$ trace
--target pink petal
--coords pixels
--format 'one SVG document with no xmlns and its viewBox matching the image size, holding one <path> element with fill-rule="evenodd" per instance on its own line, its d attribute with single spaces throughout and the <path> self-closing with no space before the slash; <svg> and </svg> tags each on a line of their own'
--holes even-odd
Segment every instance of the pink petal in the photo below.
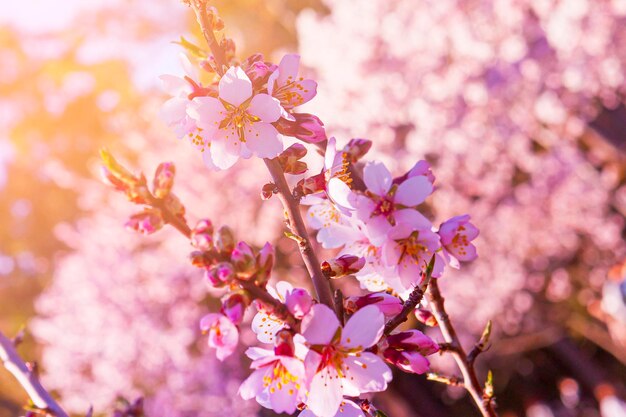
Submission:
<svg viewBox="0 0 626 417">
<path fill-rule="evenodd" d="M 272 123 L 279 119 L 281 115 L 281 106 L 279 101 L 267 94 L 257 94 L 252 99 L 249 105 L 248 110 L 249 113 L 260 118 L 264 123 Z"/>
<path fill-rule="evenodd" d="M 350 244 L 361 237 L 359 233 L 351 227 L 342 225 L 335 225 L 323 228 L 318 232 L 317 239 L 325 249 L 338 248 L 347 244 Z"/>
<path fill-rule="evenodd" d="M 383 314 L 377 306 L 369 305 L 358 310 L 347 322 L 342 332 L 341 346 L 351 349 L 356 348 L 364 349 L 376 344 L 382 335 L 385 323 Z"/>
<path fill-rule="evenodd" d="M 316 345 L 328 345 L 340 326 L 340 324 L 334 312 L 328 307 L 322 304 L 316 304 L 304 318 L 301 325 L 302 334 L 309 344 Z"/>
<path fill-rule="evenodd" d="M 412 257 L 406 256 L 403 260 L 398 266 L 398 274 L 400 278 L 402 284 L 405 288 L 409 289 L 418 284 L 421 280 L 421 273 L 426 268 L 427 260 L 422 263 L 420 259 L 416 260 Z"/>
<path fill-rule="evenodd" d="M 339 410 L 336 415 L 336 417 L 365 417 L 365 415 L 361 408 L 351 401 L 346 399 L 344 399 L 341 404 Z"/>
<path fill-rule="evenodd" d="M 241 146 L 236 133 L 234 129 L 221 129 L 216 132 L 211 142 L 211 155 L 213 163 L 218 169 L 227 169 L 236 163 L 239 158 L 239 155 Z"/>
<path fill-rule="evenodd" d="M 344 385 L 344 394 L 347 396 L 358 396 L 362 393 L 384 391 L 392 378 L 392 373 L 390 369 L 381 358 L 374 354 L 369 352 L 363 352 L 358 356 L 349 356 L 343 360 L 348 369 L 346 377 L 343 381 Z"/>
<path fill-rule="evenodd" d="M 213 163 L 211 152 L 211 148 L 206 146 L 203 150 L 202 155 L 204 164 L 210 169 L 216 171 L 220 169 Z"/>
<path fill-rule="evenodd" d="M 312 378 L 308 396 L 307 405 L 312 412 L 318 417 L 335 417 L 343 398 L 342 392 L 341 381 L 336 372 L 333 368 L 327 367 Z"/>
<path fill-rule="evenodd" d="M 219 97 L 223 100 L 237 107 L 252 96 L 252 84 L 250 80 L 243 70 L 239 66 L 229 68 L 229 69 L 219 81 Z"/>
<path fill-rule="evenodd" d="M 392 227 L 387 218 L 381 215 L 377 215 L 368 219 L 363 219 L 366 225 L 371 242 L 374 246 L 379 246 L 383 244 L 386 238 L 386 235 Z"/>
<path fill-rule="evenodd" d="M 394 214 L 394 218 L 397 224 L 407 224 L 411 229 L 416 230 L 430 230 L 432 227 L 432 223 L 423 215 L 418 211 L 409 207 L 408 209 L 397 210 Z"/>
<path fill-rule="evenodd" d="M 300 98 L 295 100 L 294 105 L 298 106 L 306 103 L 316 96 L 317 90 L 317 83 L 316 81 L 308 79 L 296 82 L 296 87 L 295 91 Z"/>
<path fill-rule="evenodd" d="M 220 122 L 226 117 L 227 113 L 221 102 L 215 98 L 211 97 L 198 97 L 193 99 L 187 109 L 187 113 L 194 121 L 195 119 L 197 126 L 207 131 L 202 134 L 211 134 L 208 132 L 215 132 L 219 127 Z"/>
<path fill-rule="evenodd" d="M 352 191 L 346 183 L 337 178 L 331 178 L 328 184 L 328 196 L 338 205 L 344 208 L 350 209 L 354 209 L 353 203 L 354 199 Z"/>
<path fill-rule="evenodd" d="M 297 80 L 297 77 L 299 69 L 300 56 L 296 54 L 287 54 L 282 58 L 278 69 L 279 73 L 278 80 L 277 79 L 279 86 L 284 85 L 291 76 L 291 80 Z"/>
<path fill-rule="evenodd" d="M 284 384 L 279 380 L 274 380 L 269 387 L 269 398 L 272 411 L 273 410 L 277 413 L 283 413 L 291 414 L 295 412 L 297 405 L 301 402 L 299 397 L 300 390 L 296 389 L 295 384 L 291 381 Z"/>
<path fill-rule="evenodd" d="M 383 244 L 381 249 L 382 253 L 381 254 L 381 259 L 382 263 L 386 266 L 393 267 L 397 265 L 401 256 L 401 252 L 396 242 L 390 239 Z"/>
<path fill-rule="evenodd" d="M 416 176 L 407 179 L 399 185 L 394 198 L 394 202 L 407 206 L 415 206 L 422 203 L 433 191 L 432 185 L 426 177 L 422 176 Z"/>
<path fill-rule="evenodd" d="M 396 365 L 401 369 L 407 372 L 419 374 L 423 374 L 429 370 L 430 363 L 426 358 L 417 352 L 404 352 L 403 354 L 409 361 L 409 363 L 405 365 L 403 364 Z"/>
<path fill-rule="evenodd" d="M 337 154 L 336 145 L 336 141 L 335 137 L 331 137 L 328 141 L 324 158 L 324 168 L 328 170 L 332 168 L 334 163 L 336 154 Z"/>
<path fill-rule="evenodd" d="M 191 102 L 185 98 L 173 97 L 165 102 L 162 107 L 160 113 L 160 117 L 166 124 L 171 125 L 179 123 L 183 119 L 187 116 L 187 105 Z"/>
<path fill-rule="evenodd" d="M 245 351 L 245 355 L 253 361 L 264 357 L 273 356 L 274 354 L 273 350 L 265 349 L 257 347 L 250 347 Z"/>
<path fill-rule="evenodd" d="M 262 392 L 264 388 L 263 383 L 264 385 L 263 377 L 266 372 L 265 368 L 261 370 L 255 370 L 240 386 L 238 392 L 241 397 L 245 400 L 248 400 L 256 397 L 258 393 Z"/>
<path fill-rule="evenodd" d="M 370 162 L 365 165 L 363 175 L 364 173 L 364 181 L 368 189 L 372 192 L 380 196 L 383 196 L 387 194 L 392 184 L 392 175 L 382 162 Z"/>
<path fill-rule="evenodd" d="M 165 74 L 160 76 L 161 84 L 163 90 L 170 95 L 182 98 L 187 98 L 188 94 L 192 92 L 192 88 L 188 82 L 182 78 L 174 75 Z"/>
<path fill-rule="evenodd" d="M 288 293 L 290 293 L 294 288 L 292 284 L 286 281 L 278 281 L 275 286 L 276 293 L 277 297 L 274 297 L 284 303 L 286 300 Z"/>
<path fill-rule="evenodd" d="M 249 149 L 260 158 L 273 158 L 279 155 L 284 149 L 282 137 L 273 125 L 262 122 L 258 122 L 246 127 L 246 144 Z"/>
</svg>

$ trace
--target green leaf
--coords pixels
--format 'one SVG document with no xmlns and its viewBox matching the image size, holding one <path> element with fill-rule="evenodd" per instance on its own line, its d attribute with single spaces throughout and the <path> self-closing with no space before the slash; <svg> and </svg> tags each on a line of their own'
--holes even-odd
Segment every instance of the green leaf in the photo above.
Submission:
<svg viewBox="0 0 626 417">
<path fill-rule="evenodd" d="M 190 42 L 183 37 L 181 35 L 180 41 L 176 42 L 172 42 L 179 45 L 180 45 L 186 49 L 189 53 L 198 58 L 202 59 L 206 59 L 208 55 L 207 54 L 205 50 L 204 50 L 200 47 Z"/>
</svg>

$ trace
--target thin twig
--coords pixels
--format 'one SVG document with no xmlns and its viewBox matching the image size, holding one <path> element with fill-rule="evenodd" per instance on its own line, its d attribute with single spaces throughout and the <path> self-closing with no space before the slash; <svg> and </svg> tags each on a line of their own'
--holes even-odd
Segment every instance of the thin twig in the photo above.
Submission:
<svg viewBox="0 0 626 417">
<path fill-rule="evenodd" d="M 293 196 L 285 178 L 283 171 L 277 159 L 264 159 L 267 167 L 279 192 L 278 196 L 281 201 L 287 217 L 288 223 L 292 233 L 298 237 L 299 242 L 298 246 L 304 262 L 313 282 L 319 301 L 324 304 L 330 307 L 334 310 L 334 305 L 332 292 L 329 280 L 323 275 L 318 257 L 313 249 L 305 224 L 301 215 L 298 201 Z"/>
<path fill-rule="evenodd" d="M 17 380 L 24 389 L 36 407 L 56 417 L 70 417 L 47 391 L 41 384 L 33 371 L 21 358 L 15 349 L 12 341 L 0 332 L 0 359 L 5 367 Z"/>
<path fill-rule="evenodd" d="M 435 260 L 435 256 L 433 256 L 430 261 L 426 269 L 423 280 L 420 285 L 415 287 L 408 298 L 403 305 L 402 311 L 387 322 L 384 329 L 384 334 L 389 335 L 394 329 L 407 320 L 410 313 L 414 311 L 417 305 L 419 305 L 422 300 L 431 279 Z"/>
<path fill-rule="evenodd" d="M 224 67 L 228 66 L 227 60 L 223 50 L 220 46 L 215 36 L 213 28 L 212 19 L 209 15 L 207 8 L 208 5 L 206 0 L 190 0 L 189 4 L 194 11 L 204 37 L 208 45 L 215 60 L 217 71 L 219 75 L 223 75 L 224 71 Z"/>
<path fill-rule="evenodd" d="M 427 379 L 430 380 L 446 384 L 447 385 L 458 387 L 465 387 L 462 378 L 455 376 L 449 376 L 443 375 L 436 373 L 432 372 L 427 374 Z"/>
<path fill-rule="evenodd" d="M 451 348 L 450 352 L 455 360 L 463 376 L 465 389 L 470 393 L 474 402 L 479 409 L 483 417 L 497 417 L 491 397 L 486 395 L 476 375 L 474 368 L 469 364 L 468 359 L 447 313 L 444 306 L 445 301 L 440 292 L 436 279 L 430 283 L 428 290 L 428 298 L 438 322 L 445 341 L 450 344 Z"/>
</svg>

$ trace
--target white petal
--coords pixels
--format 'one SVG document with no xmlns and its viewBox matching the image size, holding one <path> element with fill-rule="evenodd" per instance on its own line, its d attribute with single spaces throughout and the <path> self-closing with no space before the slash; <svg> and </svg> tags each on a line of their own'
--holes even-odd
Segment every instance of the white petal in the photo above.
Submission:
<svg viewBox="0 0 626 417">
<path fill-rule="evenodd" d="M 384 327 L 384 316 L 378 307 L 371 305 L 362 308 L 355 313 L 347 322 L 342 332 L 341 346 L 351 349 L 359 347 L 363 349 L 367 348 L 375 344 L 379 340 L 382 335 Z"/>
<path fill-rule="evenodd" d="M 243 70 L 239 66 L 229 68 L 229 69 L 219 81 L 219 95 L 221 99 L 235 106 L 238 106 L 252 96 L 252 84 L 250 80 Z"/>
<path fill-rule="evenodd" d="M 328 307 L 322 304 L 316 304 L 311 309 L 309 313 L 303 318 L 301 326 L 302 331 L 301 332 L 309 344 L 316 345 L 325 345 L 329 344 L 340 326 L 340 324 L 334 312 Z"/>
<path fill-rule="evenodd" d="M 252 99 L 249 105 L 248 110 L 249 113 L 260 118 L 263 122 L 268 123 L 274 122 L 280 118 L 282 109 L 279 100 L 266 94 L 257 94 Z"/>
<path fill-rule="evenodd" d="M 344 359 L 344 363 L 349 368 L 346 372 L 346 377 L 343 381 L 344 387 L 344 394 L 347 396 L 357 396 L 363 393 L 384 391 L 392 378 L 392 373 L 388 366 L 375 354 L 368 352 L 364 352 L 357 356 L 350 356 Z"/>
<path fill-rule="evenodd" d="M 338 410 L 343 398 L 340 379 L 334 369 L 327 367 L 313 377 L 310 387 L 308 396 L 307 405 L 312 412 L 318 417 L 334 417 Z"/>
<path fill-rule="evenodd" d="M 364 181 L 369 190 L 378 195 L 383 196 L 387 194 L 392 184 L 392 178 L 391 174 L 384 164 L 380 162 L 370 162 L 365 165 L 363 174 L 364 176 Z"/>
<path fill-rule="evenodd" d="M 256 154 L 259 158 L 273 158 L 279 155 L 283 150 L 283 137 L 272 125 L 262 122 L 256 122 L 246 127 L 245 136 L 247 147 Z"/>
<path fill-rule="evenodd" d="M 243 381 L 239 388 L 239 394 L 244 400 L 248 400 L 254 398 L 257 394 L 263 390 L 263 379 L 266 369 L 260 370 L 255 370 L 247 379 Z"/>
<path fill-rule="evenodd" d="M 353 201 L 354 199 L 353 192 L 346 183 L 337 178 L 331 178 L 328 184 L 328 194 L 331 199 L 337 204 L 342 207 L 349 209 L 354 209 Z"/>
</svg>

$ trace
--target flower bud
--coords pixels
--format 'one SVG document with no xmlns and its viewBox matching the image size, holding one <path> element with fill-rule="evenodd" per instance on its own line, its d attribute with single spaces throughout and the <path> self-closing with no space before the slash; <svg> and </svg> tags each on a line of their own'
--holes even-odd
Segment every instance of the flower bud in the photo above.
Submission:
<svg viewBox="0 0 626 417">
<path fill-rule="evenodd" d="M 353 138 L 348 143 L 343 149 L 343 152 L 348 155 L 348 157 L 351 163 L 355 163 L 365 155 L 370 149 L 372 145 L 372 141 L 367 139 Z"/>
<path fill-rule="evenodd" d="M 101 149 L 100 154 L 103 164 L 102 173 L 106 181 L 112 185 L 117 189 L 126 193 L 128 199 L 133 202 L 140 204 L 145 204 L 149 201 L 150 195 L 147 185 L 146 178 L 142 175 L 136 176 L 132 174 L 115 159 L 112 154 L 105 149 Z"/>
<path fill-rule="evenodd" d="M 252 249 L 246 242 L 240 241 L 236 245 L 231 254 L 231 261 L 238 272 L 246 274 L 251 273 L 255 270 L 256 265 L 256 261 L 254 253 Z"/>
<path fill-rule="evenodd" d="M 295 137 L 307 143 L 315 143 L 327 140 L 324 125 L 318 117 L 307 113 L 292 113 L 296 121 L 290 121 L 283 118 L 279 119 L 277 126 L 277 130 L 281 133 L 288 136 Z"/>
<path fill-rule="evenodd" d="M 420 331 L 414 329 L 408 331 L 400 332 L 387 336 L 386 343 L 389 348 L 400 350 L 415 351 L 425 356 L 433 354 L 439 351 L 439 347 L 437 343 Z"/>
<path fill-rule="evenodd" d="M 211 266 L 215 263 L 215 258 L 210 252 L 202 251 L 195 251 L 190 254 L 190 261 L 193 266 L 201 268 L 207 268 Z"/>
<path fill-rule="evenodd" d="M 400 313 L 403 307 L 403 304 L 399 298 L 385 292 L 379 292 L 375 293 L 371 293 L 363 296 L 355 296 L 347 297 L 344 301 L 344 308 L 347 313 L 352 314 L 364 307 L 370 305 L 375 305 L 379 308 L 386 318 L 392 317 Z"/>
<path fill-rule="evenodd" d="M 217 288 L 223 286 L 231 281 L 236 275 L 234 267 L 228 262 L 221 262 L 213 266 L 208 269 L 206 276 L 211 285 Z"/>
<path fill-rule="evenodd" d="M 147 208 L 143 212 L 132 215 L 125 225 L 128 228 L 139 232 L 146 235 L 152 234 L 164 226 L 164 222 L 161 211 L 155 208 Z"/>
<path fill-rule="evenodd" d="M 428 326 L 433 327 L 437 326 L 438 324 L 437 320 L 433 313 L 428 310 L 424 309 L 419 309 L 419 308 L 414 311 L 414 313 L 418 321 L 423 324 Z"/>
<path fill-rule="evenodd" d="M 306 155 L 307 151 L 305 147 L 301 143 L 296 143 L 289 147 L 278 156 L 278 160 L 285 173 L 295 175 L 303 174 L 307 169 L 306 163 L 298 160 Z"/>
<path fill-rule="evenodd" d="M 249 305 L 250 301 L 248 297 L 242 293 L 236 292 L 237 293 L 232 293 L 222 298 L 222 305 L 221 310 L 222 314 L 230 319 L 234 324 L 238 325 L 243 321 L 243 317 L 246 309 Z"/>
<path fill-rule="evenodd" d="M 321 267 L 322 271 L 326 277 L 335 279 L 358 272 L 365 266 L 365 258 L 352 255 L 343 255 L 337 258 L 334 258 L 328 261 L 323 261 Z"/>
<path fill-rule="evenodd" d="M 303 179 L 298 182 L 296 188 L 301 196 L 304 196 L 322 191 L 324 191 L 326 187 L 326 178 L 324 173 L 323 173 L 312 176 Z"/>
<path fill-rule="evenodd" d="M 256 276 L 259 284 L 265 283 L 270 276 L 274 261 L 274 248 L 268 241 L 259 252 L 256 259 L 257 263 L 257 271 Z"/>
<path fill-rule="evenodd" d="M 310 294 L 304 289 L 300 288 L 296 288 L 286 294 L 285 300 L 285 304 L 290 313 L 296 318 L 300 319 L 306 315 L 311 308 L 313 304 L 313 300 Z"/>
<path fill-rule="evenodd" d="M 154 195 L 158 198 L 163 198 L 168 195 L 172 187 L 174 182 L 175 172 L 175 167 L 173 163 L 169 162 L 165 162 L 158 165 L 153 181 L 153 189 Z"/>
<path fill-rule="evenodd" d="M 267 183 L 262 187 L 261 196 L 263 200 L 269 200 L 272 196 L 278 192 L 278 190 L 275 184 L 273 183 Z"/>
<path fill-rule="evenodd" d="M 418 352 L 406 351 L 400 351 L 392 349 L 387 349 L 383 352 L 383 356 L 386 361 L 396 366 L 402 370 L 409 373 L 423 374 L 429 370 L 430 362 Z"/>
<path fill-rule="evenodd" d="M 184 206 L 181 202 L 177 196 L 170 192 L 164 197 L 163 202 L 166 208 L 172 213 L 176 216 L 181 217 L 179 218 L 184 219 L 184 217 L 186 210 Z"/>
<path fill-rule="evenodd" d="M 275 347 L 274 349 L 275 355 L 286 356 L 295 356 L 295 347 L 293 339 L 293 334 L 291 330 L 286 329 L 282 329 L 277 332 L 275 336 Z"/>
<path fill-rule="evenodd" d="M 235 246 L 235 240 L 233 231 L 227 226 L 221 226 L 214 234 L 214 245 L 218 252 L 225 254 L 230 254 L 233 250 Z"/>
<path fill-rule="evenodd" d="M 191 232 L 191 236 L 190 238 L 192 246 L 202 251 L 208 251 L 213 249 L 213 226 L 210 220 L 204 219 L 198 222 Z"/>
</svg>

